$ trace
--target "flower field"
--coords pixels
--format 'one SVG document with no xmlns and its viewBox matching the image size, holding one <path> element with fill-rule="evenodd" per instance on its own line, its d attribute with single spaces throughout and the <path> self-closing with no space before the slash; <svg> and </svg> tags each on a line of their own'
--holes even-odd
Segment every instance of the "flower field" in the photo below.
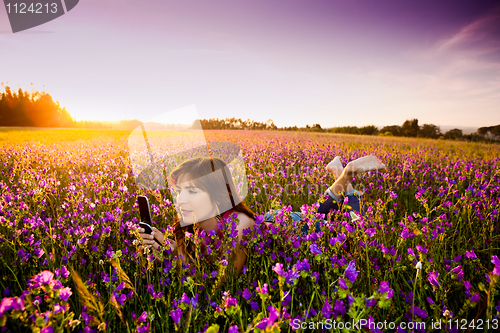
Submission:
<svg viewBox="0 0 500 333">
<path fill-rule="evenodd" d="M 370 331 L 374 332 L 497 331 L 500 325 L 500 217 L 500 145 L 435 140 L 270 131 L 206 131 L 208 140 L 232 142 L 240 146 L 246 163 L 249 191 L 246 202 L 258 215 L 255 228 L 246 232 L 248 256 L 241 276 L 234 277 L 229 253 L 236 245 L 235 221 L 230 218 L 221 227 L 226 237 L 221 243 L 215 233 L 186 236 L 199 247 L 201 240 L 215 251 L 187 266 L 167 249 L 160 253 L 139 251 L 137 226 L 139 213 L 136 196 L 147 195 L 150 201 L 154 225 L 172 239 L 175 210 L 168 190 L 146 190 L 135 185 L 127 149 L 127 131 L 79 130 L 0 130 L 0 234 L 1 284 L 0 327 L 11 332 L 207 332 Z M 364 191 L 368 209 L 367 217 L 353 222 L 345 210 L 332 212 L 321 225 L 321 232 L 299 239 L 301 225 L 294 223 L 289 212 L 301 211 L 312 226 L 324 217 L 316 213 L 317 202 L 324 199 L 324 191 L 335 180 L 324 168 L 338 154 L 345 163 L 367 154 L 376 155 L 388 167 L 384 170 L 362 174 L 354 180 L 355 188 Z M 280 209 L 272 228 L 266 229 L 262 218 L 271 209 Z M 215 255 L 221 247 L 225 257 Z"/>
</svg>

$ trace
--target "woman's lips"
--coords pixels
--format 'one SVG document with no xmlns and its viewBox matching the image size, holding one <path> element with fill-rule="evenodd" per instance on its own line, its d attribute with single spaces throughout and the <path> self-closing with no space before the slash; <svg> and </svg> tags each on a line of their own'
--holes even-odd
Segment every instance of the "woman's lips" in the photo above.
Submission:
<svg viewBox="0 0 500 333">
<path fill-rule="evenodd" d="M 183 215 L 188 215 L 192 213 L 192 211 L 188 210 L 181 210 Z"/>
</svg>

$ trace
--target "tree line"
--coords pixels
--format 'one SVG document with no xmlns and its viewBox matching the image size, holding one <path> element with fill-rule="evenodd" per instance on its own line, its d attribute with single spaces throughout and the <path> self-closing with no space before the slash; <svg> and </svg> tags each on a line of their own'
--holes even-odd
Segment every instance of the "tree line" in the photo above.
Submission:
<svg viewBox="0 0 500 333">
<path fill-rule="evenodd" d="M 50 94 L 44 91 L 40 92 L 33 90 L 31 92 L 23 91 L 20 87 L 17 92 L 2 83 L 1 84 L 5 91 L 0 93 L 0 126 L 19 127 L 75 128 L 98 129 L 133 130 L 144 123 L 137 119 L 114 121 L 92 121 L 84 120 L 76 121 L 65 108 L 60 106 L 59 102 L 54 100 Z M 162 124 L 151 122 L 146 122 L 147 129 L 161 129 L 184 128 L 189 127 L 189 125 L 173 124 Z"/>
<path fill-rule="evenodd" d="M 361 127 L 353 126 L 344 126 L 328 128 L 322 128 L 320 124 L 307 125 L 303 127 L 277 127 L 271 118 L 265 122 L 259 122 L 248 119 L 244 120 L 235 117 L 222 119 L 217 118 L 211 119 L 198 119 L 193 122 L 192 128 L 213 129 L 271 130 L 286 131 L 324 132 L 363 135 L 376 135 L 406 137 L 416 137 L 436 139 L 462 140 L 467 141 L 500 141 L 500 125 L 479 128 L 475 133 L 464 135 L 462 130 L 456 128 L 442 133 L 439 127 L 433 124 L 418 125 L 418 119 L 406 120 L 401 126 L 397 125 L 386 126 L 379 129 L 377 126 L 371 125 Z M 76 121 L 65 108 L 60 106 L 58 101 L 54 102 L 52 96 L 44 91 L 40 92 L 32 90 L 31 92 L 23 91 L 20 87 L 17 92 L 13 92 L 11 88 L 1 83 L 4 90 L 0 95 L 0 126 L 43 127 L 58 127 L 104 129 L 113 129 L 132 130 L 143 123 L 137 119 L 114 122 L 88 121 Z M 168 129 L 183 127 L 179 124 L 170 124 L 170 125 L 150 123 L 148 128 Z"/>
<path fill-rule="evenodd" d="M 464 134 L 462 130 L 457 128 L 452 129 L 443 133 L 438 125 L 430 124 L 418 125 L 418 119 L 406 120 L 401 126 L 397 125 L 385 126 L 379 129 L 376 125 L 370 125 L 361 127 L 353 126 L 344 126 L 328 128 L 322 128 L 320 124 L 307 125 L 304 127 L 282 127 L 278 128 L 271 118 L 265 122 L 256 122 L 249 119 L 245 121 L 232 117 L 234 118 L 217 119 L 198 119 L 193 122 L 192 128 L 199 128 L 199 122 L 203 129 L 226 129 L 259 130 L 298 131 L 336 133 L 362 135 L 375 135 L 405 137 L 417 137 L 422 138 L 488 142 L 500 140 L 500 125 L 479 128 L 476 133 Z"/>
<path fill-rule="evenodd" d="M 23 91 L 20 87 L 17 92 L 13 91 L 9 86 L 5 86 L 2 82 L 1 85 L 4 89 L 4 92 L 0 93 L 0 126 L 38 127 L 49 127 L 88 128 L 95 128 L 106 129 L 111 127 L 96 121 L 76 121 L 70 114 L 65 107 L 61 107 L 58 101 L 54 101 L 50 94 L 44 91 L 40 92 L 33 89 L 31 92 Z"/>
</svg>

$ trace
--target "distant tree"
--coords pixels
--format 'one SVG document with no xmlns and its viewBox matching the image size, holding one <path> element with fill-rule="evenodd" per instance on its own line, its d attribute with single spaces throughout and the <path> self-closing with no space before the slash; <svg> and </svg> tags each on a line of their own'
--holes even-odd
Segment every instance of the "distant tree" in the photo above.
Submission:
<svg viewBox="0 0 500 333">
<path fill-rule="evenodd" d="M 377 135 L 379 131 L 377 127 L 373 125 L 369 125 L 367 126 L 361 127 L 359 130 L 359 134 L 366 135 Z"/>
<path fill-rule="evenodd" d="M 448 131 L 444 134 L 444 139 L 451 140 L 461 139 L 463 137 L 463 133 L 462 130 L 456 128 Z"/>
<path fill-rule="evenodd" d="M 394 136 L 402 136 L 403 134 L 403 130 L 401 126 L 397 125 L 393 125 L 391 126 L 386 126 L 381 129 L 380 132 L 384 133 L 388 132 L 392 134 Z"/>
<path fill-rule="evenodd" d="M 489 127 L 480 127 L 479 129 L 478 127 L 477 133 L 481 134 L 479 135 L 484 135 L 489 131 Z"/>
<path fill-rule="evenodd" d="M 410 119 L 412 120 L 407 120 L 403 123 L 402 127 L 403 135 L 406 136 L 411 137 L 415 137 L 417 136 L 420 129 L 418 123 L 418 119 Z"/>
<path fill-rule="evenodd" d="M 321 126 L 320 124 L 313 124 L 312 128 L 311 129 L 312 131 L 319 132 L 324 132 L 324 130 Z"/>
<path fill-rule="evenodd" d="M 265 124 L 265 129 L 272 130 L 276 130 L 277 128 L 277 127 L 274 123 L 272 119 L 268 119 Z"/>
<path fill-rule="evenodd" d="M 329 129 L 328 132 L 336 133 L 349 134 L 354 134 L 356 135 L 361 134 L 359 128 L 355 126 L 340 126 L 338 127 L 334 127 Z"/>
<path fill-rule="evenodd" d="M 467 135 L 463 135 L 463 139 L 464 139 L 467 141 L 477 142 L 486 141 L 485 137 L 476 132 L 477 133 L 472 133 Z"/>
<path fill-rule="evenodd" d="M 495 125 L 497 126 L 483 127 L 482 127 L 477 130 L 477 134 L 478 133 L 484 137 L 485 139 L 497 141 L 499 138 L 500 140 L 500 125 Z"/>
<path fill-rule="evenodd" d="M 13 93 L 9 86 L 4 86 L 2 82 L 1 86 L 6 90 L 0 94 L 0 126 L 23 126 L 46 127 L 77 127 L 76 121 L 65 108 L 61 108 L 59 102 L 54 102 L 52 96 L 44 91 L 40 92 L 32 90 L 30 93 L 19 88 L 17 93 Z"/>
<path fill-rule="evenodd" d="M 442 135 L 440 128 L 438 126 L 431 124 L 423 124 L 420 128 L 419 134 L 418 135 L 419 137 L 436 139 L 440 136 Z"/>
</svg>

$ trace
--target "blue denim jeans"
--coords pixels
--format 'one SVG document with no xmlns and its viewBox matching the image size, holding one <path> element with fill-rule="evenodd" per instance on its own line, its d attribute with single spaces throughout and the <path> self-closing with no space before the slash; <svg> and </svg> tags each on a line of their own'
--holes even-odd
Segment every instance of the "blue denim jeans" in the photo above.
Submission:
<svg viewBox="0 0 500 333">
<path fill-rule="evenodd" d="M 349 214 L 351 220 L 357 216 L 350 212 L 356 212 L 365 217 L 366 211 L 366 206 L 364 200 L 364 193 L 356 190 L 352 190 L 345 193 L 345 197 L 349 200 L 346 204 L 343 199 L 335 195 L 328 189 L 326 192 L 328 195 L 327 201 L 321 203 L 317 211 L 319 213 L 327 215 L 329 213 L 334 210 L 340 210 L 345 205 L 346 210 Z M 269 212 L 264 215 L 264 221 L 269 222 L 273 222 L 275 214 L 278 214 L 279 210 L 275 210 L 273 213 Z M 291 212 L 290 215 L 295 221 L 299 221 L 303 218 L 303 214 L 300 212 Z M 309 226 L 305 222 L 301 230 L 301 236 L 307 235 L 309 231 Z M 320 231 L 320 221 L 316 221 L 315 233 Z"/>
</svg>

